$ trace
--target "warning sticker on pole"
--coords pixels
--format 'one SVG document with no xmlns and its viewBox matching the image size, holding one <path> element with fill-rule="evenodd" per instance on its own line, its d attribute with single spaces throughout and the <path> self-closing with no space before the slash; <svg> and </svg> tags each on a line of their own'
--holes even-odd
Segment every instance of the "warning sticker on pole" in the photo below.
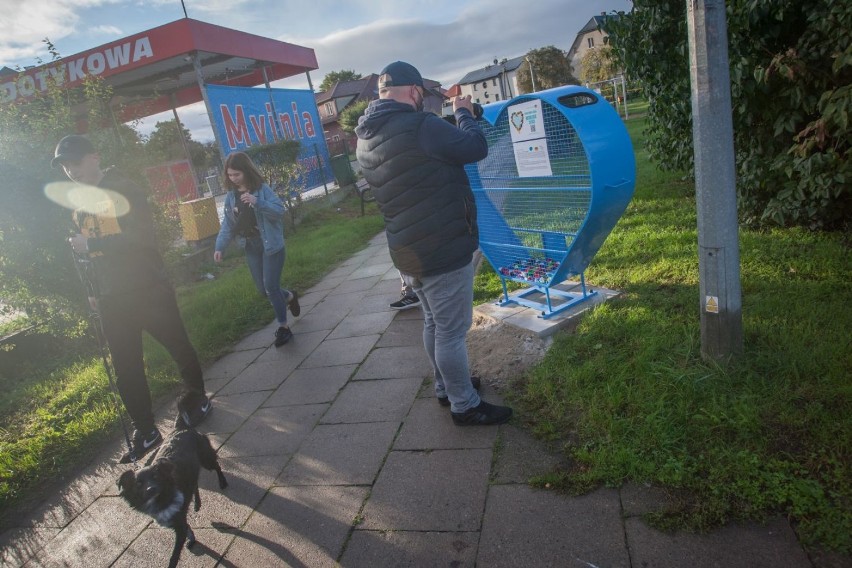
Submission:
<svg viewBox="0 0 852 568">
<path fill-rule="evenodd" d="M 717 314 L 719 313 L 719 301 L 718 297 L 714 296 L 706 296 L 705 305 L 705 312 Z"/>
</svg>

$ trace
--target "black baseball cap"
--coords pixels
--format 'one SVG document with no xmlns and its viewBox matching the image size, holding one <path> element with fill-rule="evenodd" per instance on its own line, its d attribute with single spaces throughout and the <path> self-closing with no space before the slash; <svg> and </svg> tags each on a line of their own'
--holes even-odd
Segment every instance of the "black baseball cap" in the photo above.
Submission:
<svg viewBox="0 0 852 568">
<path fill-rule="evenodd" d="M 380 73 L 378 88 L 397 86 L 407 86 L 411 85 L 423 87 L 423 80 L 418 70 L 411 64 L 401 61 L 396 61 L 386 66 Z"/>
<path fill-rule="evenodd" d="M 70 161 L 74 162 L 78 161 L 88 154 L 97 153 L 91 142 L 86 137 L 79 135 L 70 135 L 61 139 L 58 143 L 55 150 L 55 156 L 50 165 L 55 168 L 65 162 Z"/>
</svg>

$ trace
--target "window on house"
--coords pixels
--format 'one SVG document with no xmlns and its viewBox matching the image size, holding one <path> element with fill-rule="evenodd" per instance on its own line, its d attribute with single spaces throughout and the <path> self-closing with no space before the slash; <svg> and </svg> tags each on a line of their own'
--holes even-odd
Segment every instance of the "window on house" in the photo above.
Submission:
<svg viewBox="0 0 852 568">
<path fill-rule="evenodd" d="M 483 88 L 487 88 L 488 84 L 487 86 L 487 81 L 483 81 L 482 86 Z"/>
<path fill-rule="evenodd" d="M 593 37 L 589 37 L 588 39 L 587 37 L 587 44 L 588 48 L 593 48 L 594 46 L 594 39 Z"/>
<path fill-rule="evenodd" d="M 502 100 L 500 99 L 500 95 L 498 94 L 495 95 L 495 100 L 498 101 Z"/>
<path fill-rule="evenodd" d="M 326 116 L 332 116 L 334 113 L 334 106 L 332 102 L 328 102 L 325 104 L 325 108 Z"/>
<path fill-rule="evenodd" d="M 480 103 L 480 99 L 478 97 L 475 101 L 476 103 Z"/>
<path fill-rule="evenodd" d="M 473 90 L 475 91 L 479 90 L 477 88 L 477 84 L 473 84 Z"/>
<path fill-rule="evenodd" d="M 496 86 L 497 85 L 497 81 L 496 78 L 492 78 L 492 86 Z"/>
</svg>

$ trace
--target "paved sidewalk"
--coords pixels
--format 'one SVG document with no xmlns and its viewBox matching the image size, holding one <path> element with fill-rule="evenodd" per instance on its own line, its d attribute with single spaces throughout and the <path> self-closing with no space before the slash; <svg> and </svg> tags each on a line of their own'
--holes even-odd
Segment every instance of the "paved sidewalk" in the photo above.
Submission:
<svg viewBox="0 0 852 568">
<path fill-rule="evenodd" d="M 220 492 L 213 472 L 201 471 L 202 511 L 189 515 L 199 543 L 182 554 L 180 566 L 269 567 L 520 567 L 704 567 L 795 568 L 812 566 L 786 520 L 778 518 L 763 526 L 753 524 L 728 527 L 708 535 L 664 534 L 648 527 L 640 516 L 663 497 L 647 487 L 604 488 L 580 497 L 567 497 L 527 486 L 529 477 L 550 471 L 560 462 L 515 423 L 498 427 L 458 428 L 433 396 L 430 367 L 421 344 L 422 318 L 418 310 L 392 312 L 387 304 L 398 297 L 399 283 L 382 234 L 300 297 L 302 315 L 293 322 L 294 340 L 278 349 L 271 346 L 275 324 L 245 338 L 205 372 L 208 390 L 215 393 L 213 413 L 199 429 L 212 435 L 230 486 Z M 2 566 L 60 567 L 166 567 L 174 533 L 132 510 L 117 495 L 115 482 L 126 466 L 115 465 L 122 448 L 117 440 L 83 472 L 36 510 L 5 519 L 0 540 Z M 159 410 L 161 429 L 170 430 L 174 414 L 173 403 Z M 485 379 L 484 399 L 500 401 Z"/>
</svg>

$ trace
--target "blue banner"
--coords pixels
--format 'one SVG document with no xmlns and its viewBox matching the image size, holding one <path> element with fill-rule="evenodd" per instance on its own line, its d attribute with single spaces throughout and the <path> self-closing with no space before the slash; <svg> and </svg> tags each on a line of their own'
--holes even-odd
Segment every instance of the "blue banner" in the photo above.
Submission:
<svg viewBox="0 0 852 568">
<path fill-rule="evenodd" d="M 305 172 L 304 188 L 308 189 L 322 185 L 325 181 L 334 179 L 330 166 L 329 155 L 313 92 L 308 90 L 252 88 L 215 85 L 205 85 L 214 123 L 224 155 L 253 146 L 270 144 L 282 140 L 297 140 L 302 146 L 297 160 Z"/>
</svg>

